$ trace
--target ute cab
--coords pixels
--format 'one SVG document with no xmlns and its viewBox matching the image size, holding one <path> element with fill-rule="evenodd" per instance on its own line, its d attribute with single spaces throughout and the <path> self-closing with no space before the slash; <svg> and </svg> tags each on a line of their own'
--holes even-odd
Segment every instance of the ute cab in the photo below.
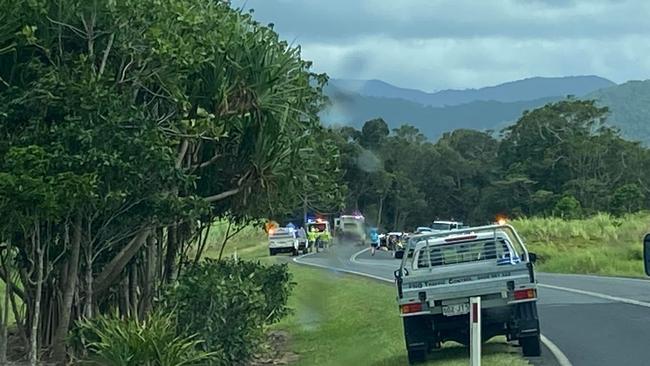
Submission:
<svg viewBox="0 0 650 366">
<path fill-rule="evenodd" d="M 464 228 L 464 226 L 462 222 L 452 221 L 433 221 L 431 228 L 434 232 L 449 231 Z"/>
</svg>

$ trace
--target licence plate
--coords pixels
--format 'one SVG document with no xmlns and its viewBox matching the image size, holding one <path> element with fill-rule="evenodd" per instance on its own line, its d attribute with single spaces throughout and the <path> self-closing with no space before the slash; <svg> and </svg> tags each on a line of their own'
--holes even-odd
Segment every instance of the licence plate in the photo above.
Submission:
<svg viewBox="0 0 650 366">
<path fill-rule="evenodd" d="M 469 313 L 469 303 L 459 303 L 461 304 L 456 304 L 444 305 L 442 308 L 442 312 L 444 316 L 452 316 L 461 315 Z"/>
</svg>

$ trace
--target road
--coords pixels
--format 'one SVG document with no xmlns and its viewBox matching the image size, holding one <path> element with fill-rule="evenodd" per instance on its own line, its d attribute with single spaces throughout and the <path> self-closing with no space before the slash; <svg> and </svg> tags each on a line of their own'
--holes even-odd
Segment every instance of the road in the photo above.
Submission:
<svg viewBox="0 0 650 366">
<path fill-rule="evenodd" d="M 559 348 L 573 366 L 613 366 L 617 365 L 636 366 L 650 366 L 650 291 L 650 281 L 630 279 L 577 275 L 567 275 L 539 273 L 539 310 L 542 334 Z M 388 252 L 379 252 L 373 257 L 367 251 L 359 253 L 362 247 L 354 246 L 337 246 L 324 253 L 306 255 L 293 259 L 298 263 L 319 265 L 327 268 L 343 270 L 382 279 L 393 280 L 393 271 L 400 265 Z"/>
</svg>

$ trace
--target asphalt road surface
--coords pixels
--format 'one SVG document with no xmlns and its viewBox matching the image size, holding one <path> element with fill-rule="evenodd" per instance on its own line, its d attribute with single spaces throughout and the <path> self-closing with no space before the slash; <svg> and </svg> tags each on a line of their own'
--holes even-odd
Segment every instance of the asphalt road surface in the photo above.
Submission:
<svg viewBox="0 0 650 366">
<path fill-rule="evenodd" d="M 650 365 L 650 281 L 630 279 L 577 275 L 566 275 L 538 273 L 538 280 L 540 285 L 538 309 L 540 316 L 542 334 L 558 347 L 573 366 L 645 366 Z M 360 252 L 365 248 L 352 245 L 341 245 L 330 248 L 327 252 L 303 256 L 295 258 L 295 262 L 314 264 L 329 268 L 355 272 L 381 279 L 393 280 L 393 271 L 399 267 L 399 261 L 392 258 L 391 252 L 379 252 L 373 257 L 368 251 Z M 538 361 L 534 363 L 553 364 L 554 361 Z M 544 354 L 551 353 L 546 348 Z"/>
</svg>

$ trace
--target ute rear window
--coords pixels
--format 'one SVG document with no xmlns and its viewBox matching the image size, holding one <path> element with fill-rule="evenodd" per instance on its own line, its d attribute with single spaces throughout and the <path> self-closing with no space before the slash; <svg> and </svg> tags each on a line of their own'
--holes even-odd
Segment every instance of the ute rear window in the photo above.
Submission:
<svg viewBox="0 0 650 366">
<path fill-rule="evenodd" d="M 451 228 L 450 224 L 439 223 L 435 223 L 430 227 L 434 230 L 442 230 L 440 231 L 446 230 L 450 230 Z"/>
<path fill-rule="evenodd" d="M 518 255 L 510 243 L 505 239 L 489 240 L 481 240 L 469 241 L 439 245 L 432 245 L 428 248 L 423 246 L 416 254 L 416 258 L 417 268 L 424 268 L 456 264 L 485 261 L 494 261 L 505 264 L 518 261 Z"/>
</svg>

